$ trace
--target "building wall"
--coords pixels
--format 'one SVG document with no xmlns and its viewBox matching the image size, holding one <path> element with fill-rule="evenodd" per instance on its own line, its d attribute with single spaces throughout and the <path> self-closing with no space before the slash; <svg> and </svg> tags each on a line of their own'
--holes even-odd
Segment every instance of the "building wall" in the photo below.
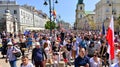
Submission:
<svg viewBox="0 0 120 67">
<path fill-rule="evenodd" d="M 75 18 L 76 18 L 74 26 L 74 28 L 78 29 L 87 30 L 90 28 L 90 23 L 93 22 L 94 24 L 95 17 L 95 13 L 92 11 L 87 11 L 87 14 L 84 8 L 85 6 L 85 4 L 77 4 L 76 10 L 76 14 Z"/>
<path fill-rule="evenodd" d="M 109 21 L 111 14 L 112 16 L 112 9 L 114 12 L 113 13 L 114 19 L 115 19 L 120 16 L 120 7 L 119 9 L 120 5 L 120 0 L 100 0 L 95 6 L 95 10 L 96 16 L 95 14 L 96 19 L 95 23 L 96 21 L 98 27 L 98 24 L 100 26 L 104 21 L 105 23 L 106 28 L 107 27 L 109 23 L 109 22 L 108 19 Z M 111 7 L 110 5 L 111 3 Z M 108 22 L 106 22 L 107 20 Z"/>
<path fill-rule="evenodd" d="M 84 16 L 84 6 L 86 5 L 82 4 L 77 4 L 76 9 L 76 14 L 75 27 L 76 29 L 80 29 L 83 28 L 82 25 L 83 22 L 81 21 Z"/>
<path fill-rule="evenodd" d="M 33 27 L 40 28 L 44 28 L 44 26 L 46 22 L 48 19 L 46 18 L 39 17 L 41 16 L 35 12 L 32 11 L 22 6 L 14 4 L 8 4 L 8 8 L 10 11 L 11 15 L 15 18 L 16 18 L 18 25 L 18 29 L 22 31 L 23 32 L 24 31 L 26 27 Z M 5 10 L 7 9 L 7 4 L 0 4 L 0 17 L 2 18 L 3 15 Z"/>
</svg>

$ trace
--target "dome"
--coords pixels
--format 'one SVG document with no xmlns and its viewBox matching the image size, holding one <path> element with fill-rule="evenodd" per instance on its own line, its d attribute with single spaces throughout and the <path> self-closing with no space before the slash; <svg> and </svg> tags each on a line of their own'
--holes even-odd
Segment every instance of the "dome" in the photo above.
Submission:
<svg viewBox="0 0 120 67">
<path fill-rule="evenodd" d="M 78 0 L 78 4 L 83 4 L 83 0 Z"/>
</svg>

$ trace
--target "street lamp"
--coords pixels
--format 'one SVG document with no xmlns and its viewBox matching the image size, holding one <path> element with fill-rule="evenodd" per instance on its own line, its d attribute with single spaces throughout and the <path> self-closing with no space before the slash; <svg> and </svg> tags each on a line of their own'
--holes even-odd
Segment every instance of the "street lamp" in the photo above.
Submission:
<svg viewBox="0 0 120 67">
<path fill-rule="evenodd" d="M 51 9 L 52 10 L 51 4 L 51 0 L 48 0 L 49 4 L 49 8 L 50 20 L 50 36 L 52 36 L 52 27 L 51 26 L 52 16 L 51 11 L 52 13 Z M 47 1 L 45 0 L 44 5 L 48 5 Z M 54 2 L 54 0 L 53 0 L 53 3 L 57 3 L 59 2 L 57 0 Z M 54 5 L 53 6 L 54 8 Z"/>
</svg>

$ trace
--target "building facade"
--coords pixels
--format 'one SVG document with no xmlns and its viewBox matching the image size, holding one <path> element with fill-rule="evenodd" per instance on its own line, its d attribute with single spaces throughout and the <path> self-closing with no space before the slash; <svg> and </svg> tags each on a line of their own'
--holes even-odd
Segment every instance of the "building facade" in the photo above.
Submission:
<svg viewBox="0 0 120 67">
<path fill-rule="evenodd" d="M 109 24 L 109 21 L 112 14 L 114 18 L 115 21 L 120 15 L 120 7 L 119 9 L 120 5 L 120 0 L 100 0 L 95 6 L 95 10 L 94 10 L 96 14 L 95 13 L 95 18 L 96 20 L 95 21 L 97 25 L 97 27 L 101 28 L 102 27 L 102 23 L 104 23 L 104 24 L 107 28 Z"/>
<path fill-rule="evenodd" d="M 59 29 L 63 29 L 67 30 L 72 29 L 72 27 L 69 22 L 66 22 L 61 20 L 61 21 L 58 22 L 57 25 L 59 28 Z"/>
<path fill-rule="evenodd" d="M 79 0 L 76 7 L 76 14 L 75 19 L 76 17 L 75 24 L 74 25 L 75 29 L 82 29 L 82 26 L 83 24 L 81 19 L 84 17 L 84 11 L 85 13 L 84 7 L 85 7 L 84 3 L 80 3 Z"/>
<path fill-rule="evenodd" d="M 18 28 L 17 33 L 19 31 L 24 32 L 26 30 L 37 30 L 44 29 L 44 24 L 45 26 L 46 21 L 48 21 L 48 18 L 46 14 L 41 11 L 35 9 L 35 7 L 26 5 L 21 6 L 16 4 L 16 1 L 11 1 L 1 0 L 0 3 L 0 17 L 2 20 L 3 16 L 5 10 L 8 9 L 10 10 L 10 13 L 14 18 L 15 19 L 17 20 L 14 22 L 17 22 L 17 30 Z"/>
<path fill-rule="evenodd" d="M 75 18 L 76 18 L 74 25 L 74 28 L 80 30 L 88 30 L 92 29 L 94 25 L 92 24 L 94 24 L 95 16 L 95 12 L 91 11 L 85 11 L 84 7 L 85 9 L 85 4 L 80 2 L 80 0 L 78 0 L 78 2 L 76 8 L 76 14 Z"/>
</svg>

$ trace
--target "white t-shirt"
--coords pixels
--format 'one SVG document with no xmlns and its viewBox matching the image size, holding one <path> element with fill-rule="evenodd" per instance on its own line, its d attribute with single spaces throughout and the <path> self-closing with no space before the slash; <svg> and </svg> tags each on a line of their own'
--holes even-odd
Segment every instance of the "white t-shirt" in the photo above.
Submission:
<svg viewBox="0 0 120 67">
<path fill-rule="evenodd" d="M 118 62 L 118 57 L 116 55 L 118 54 L 118 50 L 119 52 L 120 50 L 118 49 L 114 51 L 115 56 L 114 54 L 115 59 L 114 57 L 113 62 L 114 63 Z"/>
<path fill-rule="evenodd" d="M 90 58 L 90 66 L 93 67 L 101 67 L 102 63 L 100 62 L 100 58 L 98 58 L 98 63 L 95 62 L 93 58 L 94 57 Z"/>
<path fill-rule="evenodd" d="M 111 67 L 119 67 L 118 62 L 115 63 L 110 66 Z"/>
<path fill-rule="evenodd" d="M 21 65 L 21 67 L 34 67 L 32 63 L 29 62 L 28 64 L 24 66 L 25 65 Z"/>
</svg>

